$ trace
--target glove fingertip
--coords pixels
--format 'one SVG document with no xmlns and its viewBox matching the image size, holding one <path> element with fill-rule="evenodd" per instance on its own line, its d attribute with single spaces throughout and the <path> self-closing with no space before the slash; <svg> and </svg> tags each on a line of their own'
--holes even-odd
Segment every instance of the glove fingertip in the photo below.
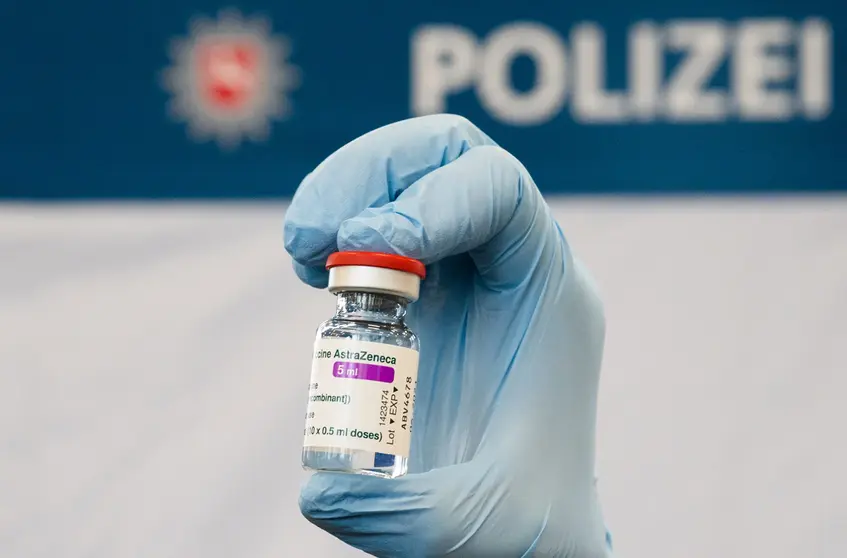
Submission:
<svg viewBox="0 0 847 558">
<path fill-rule="evenodd" d="M 367 498 L 379 497 L 373 490 L 364 491 L 360 486 L 353 486 L 359 479 L 350 475 L 339 473 L 318 472 L 313 475 L 300 490 L 299 505 L 301 514 L 312 523 L 320 524 L 337 520 L 344 520 L 351 514 L 355 515 L 355 509 Z"/>
<path fill-rule="evenodd" d="M 336 239 L 339 250 L 355 250 L 391 253 L 419 259 L 424 256 L 425 236 L 420 222 L 407 216 L 401 215 L 388 208 L 381 208 L 381 211 L 369 211 L 367 215 L 363 215 L 343 221 Z"/>
<path fill-rule="evenodd" d="M 299 279 L 308 285 L 322 290 L 328 286 L 329 276 L 327 270 L 322 267 L 304 265 L 294 260 L 293 265 L 295 272 Z"/>
<path fill-rule="evenodd" d="M 302 515 L 311 522 L 319 521 L 324 515 L 326 507 L 322 502 L 320 496 L 321 490 L 316 487 L 313 479 L 321 473 L 315 473 L 302 488 L 299 497 L 299 507 Z"/>
<path fill-rule="evenodd" d="M 326 225 L 310 223 L 299 223 L 293 220 L 286 220 L 283 229 L 284 248 L 293 259 L 306 265 L 316 266 L 325 262 L 327 255 L 332 252 L 334 247 L 335 231 Z"/>
</svg>

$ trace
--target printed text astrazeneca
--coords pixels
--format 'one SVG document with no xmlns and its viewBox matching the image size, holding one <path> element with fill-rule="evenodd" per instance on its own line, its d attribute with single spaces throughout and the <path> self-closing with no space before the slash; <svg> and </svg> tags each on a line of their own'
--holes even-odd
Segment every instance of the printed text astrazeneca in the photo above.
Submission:
<svg viewBox="0 0 847 558">
<path fill-rule="evenodd" d="M 354 351 L 352 350 L 336 349 L 335 351 L 327 350 L 317 350 L 314 355 L 314 359 L 326 359 L 330 358 L 337 359 L 343 359 L 356 361 L 377 363 L 395 365 L 397 361 L 395 357 L 383 355 L 359 349 Z"/>
</svg>

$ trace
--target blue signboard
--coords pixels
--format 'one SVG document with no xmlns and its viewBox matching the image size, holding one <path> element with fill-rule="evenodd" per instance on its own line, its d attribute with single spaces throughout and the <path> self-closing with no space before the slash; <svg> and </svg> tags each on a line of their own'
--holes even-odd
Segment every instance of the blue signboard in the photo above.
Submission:
<svg viewBox="0 0 847 558">
<path fill-rule="evenodd" d="M 826 191 L 847 189 L 847 101 L 842 37 L 847 36 L 847 6 L 837 0 L 676 2 L 667 0 L 560 2 L 526 0 L 522 2 L 253 2 L 227 6 L 206 0 L 54 2 L 49 5 L 33 2 L 8 6 L 2 22 L 3 87 L 0 91 L 0 197 L 12 199 L 113 198 L 237 198 L 290 196 L 303 176 L 333 150 L 366 131 L 400 119 L 438 112 L 463 114 L 523 161 L 545 193 L 665 193 Z"/>
</svg>

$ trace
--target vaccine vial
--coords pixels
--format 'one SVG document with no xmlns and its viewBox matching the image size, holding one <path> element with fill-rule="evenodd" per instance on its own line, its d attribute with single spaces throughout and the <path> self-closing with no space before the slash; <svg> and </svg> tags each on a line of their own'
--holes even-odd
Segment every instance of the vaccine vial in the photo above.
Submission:
<svg viewBox="0 0 847 558">
<path fill-rule="evenodd" d="M 419 356 L 419 338 L 404 324 L 407 305 L 418 300 L 421 280 L 425 278 L 425 267 L 420 261 L 391 254 L 349 251 L 330 254 L 326 266 L 329 271 L 329 291 L 337 296 L 336 314 L 318 328 L 314 349 L 306 417 L 302 463 L 307 470 L 340 472 L 395 478 L 406 474 L 408 467 Z"/>
</svg>

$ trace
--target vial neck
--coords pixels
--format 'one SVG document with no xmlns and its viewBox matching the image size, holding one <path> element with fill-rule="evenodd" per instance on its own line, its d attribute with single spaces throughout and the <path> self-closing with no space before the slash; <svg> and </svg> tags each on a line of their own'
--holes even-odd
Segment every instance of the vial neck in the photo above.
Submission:
<svg viewBox="0 0 847 558">
<path fill-rule="evenodd" d="M 400 297 L 386 294 L 369 293 L 354 291 L 346 291 L 338 294 L 335 318 L 349 320 L 374 322 L 390 324 L 402 324 L 406 313 L 407 301 Z"/>
</svg>

